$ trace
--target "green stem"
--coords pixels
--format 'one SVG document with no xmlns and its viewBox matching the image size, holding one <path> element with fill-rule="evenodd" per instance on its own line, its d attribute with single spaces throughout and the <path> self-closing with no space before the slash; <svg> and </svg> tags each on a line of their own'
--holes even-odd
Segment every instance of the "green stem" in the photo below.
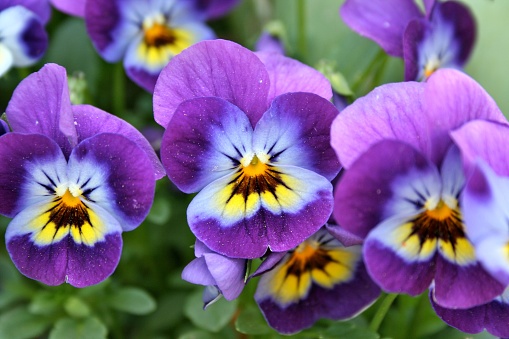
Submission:
<svg viewBox="0 0 509 339">
<path fill-rule="evenodd" d="M 297 42 L 298 49 L 298 53 L 301 59 L 303 60 L 307 54 L 307 49 L 306 26 L 306 19 L 305 0 L 298 0 L 297 5 L 297 14 L 298 44 Z"/>
<path fill-rule="evenodd" d="M 369 329 L 373 331 L 374 332 L 378 332 L 378 330 L 386 315 L 392 304 L 398 295 L 399 294 L 387 294 L 381 303 L 374 316 L 373 317 L 369 326 Z"/>
<path fill-rule="evenodd" d="M 114 65 L 113 89 L 113 113 L 118 116 L 123 114 L 125 109 L 125 78 L 123 64 L 120 62 Z"/>
<path fill-rule="evenodd" d="M 356 93 L 358 92 L 359 87 L 364 80 L 365 82 L 367 78 L 370 74 L 370 73 L 374 72 L 378 73 L 380 71 L 376 69 L 379 68 L 380 64 L 384 64 L 385 63 L 386 55 L 385 51 L 382 49 L 380 49 L 371 61 L 367 68 L 361 73 L 353 83 L 351 87 L 355 94 Z"/>
</svg>

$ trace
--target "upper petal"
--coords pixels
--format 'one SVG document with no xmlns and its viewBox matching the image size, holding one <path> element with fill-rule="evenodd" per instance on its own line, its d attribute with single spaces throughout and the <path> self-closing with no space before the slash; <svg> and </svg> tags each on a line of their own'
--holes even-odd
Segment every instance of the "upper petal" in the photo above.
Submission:
<svg viewBox="0 0 509 339">
<path fill-rule="evenodd" d="M 276 96 L 291 92 L 307 92 L 314 93 L 328 100 L 332 98 L 332 91 L 330 83 L 323 74 L 312 68 L 296 60 L 290 58 L 283 55 L 269 52 L 257 52 L 256 54 L 264 64 L 269 75 L 270 81 L 270 89 L 267 101 L 268 106 Z"/>
<path fill-rule="evenodd" d="M 68 14 L 80 17 L 84 17 L 85 15 L 85 6 L 86 0 L 51 0 L 51 2 L 55 8 L 59 9 L 58 10 Z"/>
<path fill-rule="evenodd" d="M 380 45 L 388 54 L 401 57 L 403 54 L 402 47 L 403 33 L 406 26 L 412 19 L 419 18 L 423 16 L 414 1 L 398 0 L 347 0 L 340 9 L 340 14 L 343 20 L 348 26 L 361 35 L 370 38 Z"/>
<path fill-rule="evenodd" d="M 165 174 L 164 169 L 153 148 L 145 137 L 134 127 L 125 121 L 115 116 L 93 106 L 87 105 L 74 105 L 72 109 L 74 116 L 74 125 L 76 129 L 78 141 L 80 142 L 97 134 L 102 133 L 112 133 L 121 135 L 136 143 L 145 153 L 151 161 L 155 178 L 160 180 Z"/>
<path fill-rule="evenodd" d="M 254 53 L 235 43 L 223 40 L 214 40 L 197 43 L 173 58 L 160 74 L 154 92 L 154 113 L 155 119 L 161 126 L 166 127 L 171 119 L 178 105 L 185 100 L 197 97 L 212 96 L 219 97 L 229 101 L 238 107 L 248 115 L 250 121 L 254 125 L 267 108 L 267 98 L 270 86 L 269 77 L 264 65 Z"/>
<path fill-rule="evenodd" d="M 429 132 L 422 120 L 426 119 L 422 104 L 425 84 L 420 83 L 407 82 L 403 83 L 387 84 L 377 88 L 364 97 L 358 99 L 339 114 L 333 122 L 331 129 L 331 143 L 339 158 L 340 163 L 348 169 L 356 158 L 374 144 L 384 139 L 395 139 L 409 144 L 426 154 L 430 147 Z"/>
<path fill-rule="evenodd" d="M 204 14 L 205 18 L 210 19 L 216 18 L 224 15 L 228 13 L 234 7 L 239 3 L 239 0 L 191 0 L 196 10 Z"/>
<path fill-rule="evenodd" d="M 270 161 L 277 164 L 298 166 L 315 172 L 331 180 L 337 175 L 340 167 L 334 151 L 330 146 L 330 126 L 338 111 L 330 102 L 314 94 L 308 93 L 289 93 L 277 97 L 268 110 L 257 123 L 253 138 L 253 151 L 258 154 L 265 153 L 270 157 Z"/>
<path fill-rule="evenodd" d="M 48 1 L 46 0 L 40 1 L 42 0 L 3 0 L 0 5 L 0 11 L 8 7 L 15 6 L 22 6 L 26 8 L 35 14 L 36 14 L 43 24 L 47 23 L 50 17 L 51 13 L 51 9 Z"/>
<path fill-rule="evenodd" d="M 55 64 L 47 64 L 39 71 L 30 75 L 21 82 L 15 90 L 6 110 L 6 114 L 13 131 L 23 133 L 37 133 L 45 135 L 54 140 L 60 147 L 67 157 L 70 153 L 72 148 L 77 142 L 77 137 L 70 100 L 66 72 L 64 68 Z"/>
</svg>

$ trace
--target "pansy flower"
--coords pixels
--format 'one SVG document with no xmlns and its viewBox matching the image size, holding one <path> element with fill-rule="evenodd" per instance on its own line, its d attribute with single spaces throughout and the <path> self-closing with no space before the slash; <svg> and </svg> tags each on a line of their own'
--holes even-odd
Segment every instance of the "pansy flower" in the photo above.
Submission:
<svg viewBox="0 0 509 339">
<path fill-rule="evenodd" d="M 140 86 L 152 93 L 158 76 L 160 72 L 170 59 L 193 44 L 200 41 L 215 38 L 214 32 L 203 22 L 207 19 L 224 14 L 234 6 L 237 1 L 199 0 L 186 1 L 182 0 L 150 0 L 146 1 L 130 0 L 125 1 L 117 0 L 87 0 L 85 4 L 85 19 L 87 30 L 95 47 L 100 55 L 108 62 L 116 62 L 122 60 L 128 76 Z M 80 10 L 71 5 L 72 9 Z"/>
<path fill-rule="evenodd" d="M 338 161 L 329 144 L 329 127 L 338 110 L 328 101 L 314 92 L 330 98 L 331 89 L 325 78 L 316 71 L 293 60 L 277 54 L 256 54 L 232 42 L 217 40 L 198 43 L 175 57 L 163 71 L 157 83 L 154 96 L 154 111 L 156 121 L 166 128 L 161 147 L 161 158 L 169 177 L 185 193 L 199 192 L 190 204 L 187 212 L 188 222 L 192 231 L 200 241 L 215 252 L 232 257 L 247 258 L 261 257 L 269 247 L 273 251 L 286 251 L 296 246 L 315 232 L 328 220 L 332 205 L 332 187 L 330 183 L 339 170 Z M 315 93 L 295 92 L 290 92 L 307 90 Z"/>
<path fill-rule="evenodd" d="M 466 186 L 462 196 L 462 203 L 465 207 L 464 217 L 468 234 L 476 249 L 478 258 L 487 270 L 504 285 L 509 285 L 509 208 L 507 204 L 509 196 L 509 153 L 506 147 L 509 140 L 509 124 L 487 121 L 473 121 L 452 133 L 453 138 L 460 148 L 468 178 Z"/>
<path fill-rule="evenodd" d="M 390 55 L 404 58 L 405 66 L 405 81 L 427 79 L 437 68 L 462 68 L 470 56 L 475 40 L 476 30 L 474 18 L 466 6 L 456 1 L 444 1 L 424 0 L 426 14 L 421 13 L 416 3 L 408 0 L 347 0 L 340 9 L 340 14 L 345 23 L 356 32 L 375 41 Z"/>
<path fill-rule="evenodd" d="M 195 284 L 204 285 L 205 289 L 203 295 L 204 309 L 216 301 L 222 296 L 227 300 L 231 301 L 237 298 L 243 290 L 245 283 L 247 260 L 243 259 L 230 258 L 212 251 L 204 245 L 201 241 L 197 240 L 194 248 L 196 258 L 184 268 L 182 275 L 182 279 Z"/>
<path fill-rule="evenodd" d="M 0 162 L 5 165 L 0 168 L 0 214 L 14 219 L 8 225 L 5 237 L 8 251 L 16 267 L 25 275 L 49 285 L 55 285 L 67 282 L 73 286 L 82 287 L 98 283 L 108 277 L 112 273 L 119 261 L 122 245 L 121 232 L 135 229 L 147 215 L 153 200 L 155 180 L 163 176 L 164 172 L 151 146 L 137 130 L 122 120 L 94 107 L 86 105 L 71 105 L 65 69 L 57 65 L 48 64 L 39 71 L 27 77 L 16 89 L 5 112 L 13 132 L 0 136 Z"/>
<path fill-rule="evenodd" d="M 465 181 L 459 153 L 448 133 L 472 119 L 506 120 L 492 99 L 477 83 L 463 73 L 453 70 L 439 70 L 424 83 L 408 82 L 381 86 L 346 108 L 333 122 L 331 135 L 332 145 L 346 170 L 336 189 L 334 215 L 339 224 L 350 232 L 364 238 L 364 259 L 370 275 L 385 291 L 419 295 L 434 282 L 434 299 L 441 306 L 451 308 L 466 308 L 485 303 L 501 294 L 505 286 L 492 277 L 478 261 L 475 249 L 465 233 L 463 214 L 467 212 L 459 199 Z"/>
<path fill-rule="evenodd" d="M 509 337 L 509 322 L 506 320 L 509 319 L 509 287 L 503 293 L 492 301 L 485 304 L 465 309 L 452 309 L 441 307 L 434 302 L 432 296 L 433 290 L 430 291 L 430 297 L 431 303 L 435 311 L 440 318 L 449 325 L 467 333 L 479 333 L 485 330 L 495 336 L 503 338 Z"/>
<path fill-rule="evenodd" d="M 380 289 L 370 278 L 365 268 L 362 258 L 362 240 L 350 235 L 337 239 L 324 227 L 293 249 L 287 252 L 269 254 L 253 276 L 261 275 L 255 295 L 255 299 L 268 323 L 280 333 L 291 334 L 311 326 L 318 320 L 322 318 L 341 320 L 352 318 L 374 302 L 380 293 Z"/>
<path fill-rule="evenodd" d="M 50 13 L 49 3 L 43 0 L 39 1 L 25 0 L 9 0 L 0 2 L 0 76 L 4 75 L 11 67 L 26 67 L 31 65 L 38 61 L 43 55 L 46 50 L 48 43 L 48 38 L 44 26 L 49 19 Z"/>
</svg>

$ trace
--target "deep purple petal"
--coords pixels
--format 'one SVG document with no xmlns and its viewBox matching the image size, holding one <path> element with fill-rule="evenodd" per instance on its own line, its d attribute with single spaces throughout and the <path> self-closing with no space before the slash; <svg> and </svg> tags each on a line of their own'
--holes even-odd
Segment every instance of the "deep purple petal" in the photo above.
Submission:
<svg viewBox="0 0 509 339">
<path fill-rule="evenodd" d="M 162 178 L 165 174 L 164 170 L 153 148 L 144 136 L 138 130 L 128 123 L 121 119 L 115 116 L 90 105 L 76 105 L 72 108 L 74 115 L 74 123 L 76 127 L 79 142 L 100 133 L 112 133 L 121 135 L 136 143 L 145 153 L 149 158 L 152 164 L 154 174 L 156 179 Z"/>
<path fill-rule="evenodd" d="M 15 90 L 6 110 L 7 117 L 13 131 L 23 133 L 37 133 L 45 135 L 54 140 L 59 145 L 66 156 L 70 154 L 72 148 L 77 142 L 77 138 L 69 95 L 66 72 L 64 68 L 55 64 L 47 64 L 38 72 L 32 74 L 23 80 Z"/>
<path fill-rule="evenodd" d="M 271 270 L 276 265 L 280 262 L 287 253 L 288 252 L 271 252 L 267 257 L 260 265 L 257 269 L 250 277 L 255 277 L 260 275 L 266 272 Z"/>
<path fill-rule="evenodd" d="M 451 132 L 451 136 L 460 149 L 466 172 L 470 172 L 472 166 L 474 166 L 477 159 L 481 159 L 489 165 L 493 169 L 495 173 L 501 176 L 509 176 L 509 153 L 505 146 L 509 138 L 509 125 L 506 123 L 499 123 L 491 121 L 475 120 L 465 124 L 460 128 Z"/>
<path fill-rule="evenodd" d="M 334 216 L 339 225 L 348 231 L 362 238 L 366 237 L 370 230 L 386 218 L 402 214 L 415 213 L 415 207 L 411 203 L 408 207 L 402 203 L 409 198 L 403 194 L 410 187 L 420 187 L 419 182 L 429 181 L 440 190 L 439 177 L 435 167 L 418 151 L 409 145 L 395 140 L 385 140 L 376 144 L 358 158 L 342 176 L 337 185 L 335 192 L 335 199 Z M 398 203 L 398 205 L 391 207 L 393 203 Z M 396 181 L 401 183 L 395 186 Z"/>
<path fill-rule="evenodd" d="M 247 114 L 252 124 L 255 124 L 268 107 L 267 100 L 270 85 L 269 76 L 262 62 L 257 58 L 255 54 L 241 46 L 225 40 L 202 41 L 192 46 L 173 58 L 160 74 L 154 92 L 154 112 L 155 120 L 162 126 L 166 128 L 178 105 L 185 100 L 198 97 L 211 96 L 219 97 L 229 101 L 238 107 Z"/>
<path fill-rule="evenodd" d="M 13 217 L 30 203 L 29 199 L 34 193 L 39 192 L 39 197 L 47 194 L 46 189 L 38 184 L 36 177 L 41 181 L 40 175 L 45 176 L 45 175 L 36 171 L 36 168 L 46 168 L 46 166 L 58 168 L 57 173 L 65 175 L 65 160 L 61 151 L 57 144 L 46 136 L 37 134 L 29 135 L 24 135 L 16 133 L 7 133 L 0 138 L 0 163 L 5 165 L 0 166 L 0 203 L 0 214 L 10 217 Z M 39 188 L 42 192 L 37 191 L 37 185 Z M 48 170 L 42 172 L 49 172 L 49 168 Z"/>
<path fill-rule="evenodd" d="M 421 261 L 409 262 L 403 259 L 393 251 L 377 240 L 368 238 L 364 241 L 364 259 L 369 273 L 372 278 L 384 291 L 392 293 L 406 293 L 415 296 L 420 294 L 429 287 L 433 279 L 435 272 L 433 256 L 429 261 Z"/>
<path fill-rule="evenodd" d="M 161 147 L 161 157 L 163 165 L 172 181 L 178 188 L 187 193 L 197 192 L 210 183 L 226 175 L 234 172 L 239 164 L 242 157 L 252 153 L 252 128 L 247 116 L 236 106 L 223 99 L 210 97 L 189 100 L 180 105 L 163 136 Z"/>
<path fill-rule="evenodd" d="M 504 292 L 504 286 L 484 270 L 478 262 L 470 265 L 462 266 L 453 264 L 441 256 L 437 256 L 436 265 L 435 282 L 434 299 L 440 306 L 451 308 L 468 308 L 482 304 L 490 301 Z"/>
<path fill-rule="evenodd" d="M 86 0 L 51 0 L 51 2 L 55 8 L 64 13 L 80 17 L 84 17 L 85 15 L 85 6 Z"/>
<path fill-rule="evenodd" d="M 486 306 L 486 319 L 485 326 L 488 332 L 496 336 L 503 338 L 509 337 L 509 323 L 507 320 L 509 316 L 509 294 L 507 288 L 502 296 L 497 298 Z"/>
<path fill-rule="evenodd" d="M 419 47 L 427 35 L 431 34 L 432 27 L 430 22 L 424 19 L 416 19 L 409 22 L 404 32 L 403 39 L 403 53 L 405 69 L 405 81 L 412 81 L 425 80 L 425 76 L 421 80 L 419 76 L 420 73 L 425 71 L 421 68 L 425 65 L 420 65 L 420 49 Z"/>
<path fill-rule="evenodd" d="M 465 74 L 456 70 L 450 69 L 442 69 L 437 71 L 428 79 L 424 94 L 425 119 L 423 122 L 421 116 L 421 124 L 427 125 L 429 129 L 429 133 L 428 137 L 431 141 L 430 158 L 436 163 L 440 163 L 445 155 L 452 142 L 449 132 L 461 126 L 465 123 L 472 120 L 478 119 L 493 120 L 505 123 L 506 119 L 497 106 L 495 102 L 481 86 L 471 78 Z"/>
<path fill-rule="evenodd" d="M 92 200 L 118 219 L 123 230 L 127 231 L 136 228 L 147 216 L 153 201 L 155 186 L 155 181 L 152 164 L 143 150 L 132 141 L 121 135 L 106 133 L 101 133 L 82 141 L 73 151 L 69 160 L 69 180 L 81 185 L 80 189 Z"/>
<path fill-rule="evenodd" d="M 298 61 L 285 56 L 281 54 L 270 53 L 266 52 L 257 52 L 256 55 L 264 64 L 269 74 L 270 82 L 270 89 L 267 100 L 267 105 L 269 105 L 275 97 L 285 93 L 296 92 L 308 92 L 316 94 L 328 100 L 332 98 L 332 91 L 330 83 L 323 74 L 312 68 Z"/>
<path fill-rule="evenodd" d="M 348 26 L 361 35 L 373 40 L 381 46 L 388 54 L 401 57 L 403 55 L 402 46 L 403 33 L 406 26 L 412 19 L 419 18 L 423 16 L 416 4 L 412 1 L 398 0 L 347 0 L 340 9 L 340 14 L 342 19 Z"/>
<path fill-rule="evenodd" d="M 433 296 L 433 290 L 430 290 L 430 301 L 433 308 L 437 315 L 445 322 L 449 325 L 467 333 L 478 333 L 483 331 L 485 326 L 487 305 L 482 305 L 466 309 L 454 309 L 442 307 L 435 302 Z"/>
<path fill-rule="evenodd" d="M 0 119 L 0 136 L 2 136 L 4 134 L 8 133 L 10 130 L 8 125 L 5 121 Z"/>
<path fill-rule="evenodd" d="M 330 126 L 338 112 L 330 102 L 316 95 L 309 93 L 289 93 L 276 97 L 269 109 L 262 117 L 256 125 L 253 140 L 253 149 L 255 153 L 263 152 L 271 156 L 270 161 L 274 163 L 302 167 L 315 172 L 331 180 L 337 175 L 340 166 L 334 151 L 330 146 Z"/>
<path fill-rule="evenodd" d="M 341 164 L 348 169 L 356 158 L 376 143 L 384 139 L 396 139 L 409 144 L 426 154 L 430 147 L 429 134 L 427 127 L 423 122 L 425 115 L 422 105 L 425 84 L 409 82 L 403 83 L 387 84 L 377 88 L 364 97 L 358 99 L 339 114 L 333 122 L 331 130 L 331 143 L 339 158 Z"/>
</svg>

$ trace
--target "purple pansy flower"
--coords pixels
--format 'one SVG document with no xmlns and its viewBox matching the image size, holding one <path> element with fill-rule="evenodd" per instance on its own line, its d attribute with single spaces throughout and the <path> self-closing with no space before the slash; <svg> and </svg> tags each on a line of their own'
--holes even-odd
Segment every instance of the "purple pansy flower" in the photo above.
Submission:
<svg viewBox="0 0 509 339">
<path fill-rule="evenodd" d="M 430 290 L 430 298 L 432 306 L 439 317 L 448 324 L 466 333 L 479 333 L 484 330 L 498 337 L 505 338 L 509 338 L 509 322 L 506 320 L 509 319 L 509 287 L 503 293 L 492 301 L 485 304 L 465 309 L 450 309 L 439 306 L 433 299 L 433 289 Z"/>
<path fill-rule="evenodd" d="M 418 295 L 435 282 L 434 296 L 437 303 L 444 307 L 465 308 L 488 302 L 502 293 L 504 286 L 490 276 L 478 261 L 473 247 L 465 233 L 463 218 L 464 208 L 458 200 L 465 180 L 458 151 L 448 133 L 470 120 L 477 119 L 506 120 L 490 96 L 474 81 L 463 73 L 453 70 L 439 70 L 424 83 L 410 82 L 384 85 L 350 105 L 337 117 L 332 126 L 332 145 L 346 170 L 336 189 L 334 216 L 341 226 L 364 239 L 364 259 L 370 275 L 385 291 Z"/>
<path fill-rule="evenodd" d="M 314 92 L 330 98 L 331 87 L 322 75 L 296 61 L 277 54 L 256 54 L 232 42 L 217 40 L 196 44 L 173 59 L 163 71 L 157 83 L 154 96 L 154 109 L 156 121 L 167 128 L 161 145 L 161 157 L 170 179 L 185 193 L 199 192 L 188 208 L 188 223 L 196 237 L 214 251 L 231 257 L 248 258 L 261 257 L 269 247 L 273 251 L 286 251 L 296 246 L 319 229 L 328 219 L 332 206 L 332 187 L 330 183 L 339 170 L 338 161 L 329 144 L 329 127 L 337 111 L 331 103 Z M 310 91 L 315 93 L 286 93 L 294 91 Z"/>
<path fill-rule="evenodd" d="M 341 8 L 340 13 L 342 18 L 348 26 L 360 34 L 371 39 L 377 43 L 390 55 L 404 58 L 405 66 L 405 81 L 427 79 L 437 68 L 462 68 L 471 54 L 475 39 L 476 31 L 474 18 L 466 6 L 456 1 L 447 1 L 443 2 L 430 0 L 425 1 L 426 15 L 422 14 L 415 2 L 407 0 L 347 0 Z"/>
<path fill-rule="evenodd" d="M 195 246 L 195 259 L 185 267 L 182 273 L 182 279 L 192 283 L 206 286 L 203 295 L 204 309 L 217 300 L 222 296 L 227 300 L 233 300 L 237 298 L 244 288 L 246 271 L 247 260 L 231 258 L 222 255 L 212 251 L 197 239 Z"/>
<path fill-rule="evenodd" d="M 49 19 L 50 13 L 49 2 L 42 0 L 8 0 L 0 2 L 0 77 L 4 74 L 12 67 L 24 67 L 32 65 L 40 59 L 46 50 L 48 43 L 48 38 L 44 26 Z"/>
<path fill-rule="evenodd" d="M 506 147 L 509 140 L 509 124 L 486 121 L 472 121 L 451 134 L 461 150 L 468 179 L 462 198 L 462 203 L 465 208 L 464 217 L 468 235 L 475 247 L 478 258 L 487 270 L 504 285 L 509 285 L 509 208 L 507 203 L 509 196 L 509 153 Z"/>
<path fill-rule="evenodd" d="M 153 91 L 157 78 L 160 72 L 170 59 L 193 44 L 200 41 L 215 38 L 215 33 L 203 23 L 207 18 L 216 17 L 227 12 L 235 5 L 237 1 L 199 0 L 188 1 L 182 0 L 151 0 L 145 1 L 129 0 L 125 1 L 115 0 L 87 0 L 85 6 L 85 19 L 88 32 L 97 51 L 107 62 L 116 62 L 123 59 L 124 66 L 128 76 L 135 82 L 149 92 Z"/>
<path fill-rule="evenodd" d="M 289 334 L 294 333 L 311 326 L 318 320 L 322 318 L 341 320 L 353 317 L 374 302 L 380 293 L 380 289 L 369 277 L 362 260 L 362 240 L 352 241 L 352 235 L 337 239 L 324 227 L 295 248 L 290 251 L 282 253 L 271 253 L 255 273 L 254 276 L 261 275 L 255 295 L 256 300 L 268 323 L 280 333 Z"/>
<path fill-rule="evenodd" d="M 162 177 L 164 172 L 151 146 L 136 129 L 122 120 L 94 107 L 86 105 L 71 105 L 68 92 L 66 72 L 62 67 L 49 63 L 38 72 L 29 76 L 18 85 L 5 112 L 13 131 L 0 137 L 0 162 L 7 165 L 0 168 L 0 214 L 13 218 L 5 234 L 7 249 L 16 267 L 25 275 L 49 285 L 55 285 L 67 282 L 74 286 L 83 287 L 101 282 L 113 272 L 120 258 L 122 243 L 121 233 L 136 228 L 147 215 L 152 203 L 156 178 Z"/>
</svg>

